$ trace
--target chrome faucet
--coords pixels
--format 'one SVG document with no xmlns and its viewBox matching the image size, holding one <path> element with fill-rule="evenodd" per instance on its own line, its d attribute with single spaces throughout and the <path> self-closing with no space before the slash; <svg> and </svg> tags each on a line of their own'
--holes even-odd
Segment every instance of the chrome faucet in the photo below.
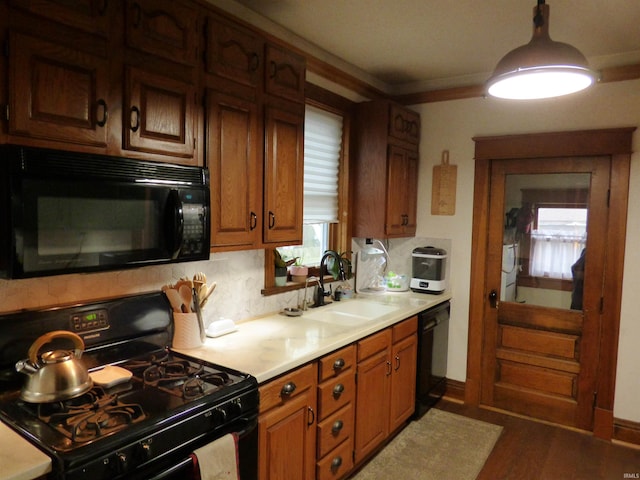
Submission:
<svg viewBox="0 0 640 480">
<path fill-rule="evenodd" d="M 329 257 L 333 257 L 335 262 L 337 262 L 339 270 L 339 279 L 343 282 L 346 278 L 344 267 L 341 257 L 334 251 L 327 251 L 323 256 L 320 263 L 320 275 L 315 297 L 314 307 L 317 307 L 325 305 L 324 296 L 330 296 L 331 292 L 326 292 L 324 288 L 324 277 L 323 272 L 326 267 L 326 262 Z"/>
<path fill-rule="evenodd" d="M 298 307 L 302 309 L 300 310 L 306 311 L 310 302 L 307 301 L 307 290 L 309 283 L 315 281 L 319 286 L 319 281 L 318 277 L 314 276 L 308 276 L 305 281 L 304 296 L 301 305 Z"/>
</svg>

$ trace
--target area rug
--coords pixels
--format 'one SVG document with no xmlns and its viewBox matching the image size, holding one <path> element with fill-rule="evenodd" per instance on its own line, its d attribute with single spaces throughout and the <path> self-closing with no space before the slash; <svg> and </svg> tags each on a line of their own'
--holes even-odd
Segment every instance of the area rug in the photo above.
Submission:
<svg viewBox="0 0 640 480">
<path fill-rule="evenodd" d="M 357 474 L 351 480 L 475 480 L 492 450 L 502 431 L 502 427 L 432 408 L 418 421 L 412 422 Z"/>
</svg>

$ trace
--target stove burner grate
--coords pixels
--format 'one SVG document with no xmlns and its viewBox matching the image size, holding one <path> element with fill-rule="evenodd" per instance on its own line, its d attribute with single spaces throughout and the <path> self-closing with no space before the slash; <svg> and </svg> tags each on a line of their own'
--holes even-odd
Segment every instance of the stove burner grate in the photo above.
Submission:
<svg viewBox="0 0 640 480">
<path fill-rule="evenodd" d="M 81 443 L 87 442 L 123 429 L 128 425 L 144 420 L 146 416 L 141 406 L 137 404 L 126 404 L 119 401 L 116 394 L 108 394 L 100 387 L 94 387 L 92 390 L 78 397 L 62 401 L 42 404 L 37 405 L 37 417 L 73 441 Z"/>
<path fill-rule="evenodd" d="M 146 385 L 151 385 L 169 393 L 187 399 L 192 399 L 201 396 L 211 387 L 219 388 L 232 382 L 228 374 L 221 371 L 207 371 L 203 365 L 191 363 L 187 360 L 169 359 L 169 353 L 160 357 L 153 355 L 147 360 L 133 360 L 123 366 L 132 371 L 135 378 L 141 381 Z"/>
</svg>

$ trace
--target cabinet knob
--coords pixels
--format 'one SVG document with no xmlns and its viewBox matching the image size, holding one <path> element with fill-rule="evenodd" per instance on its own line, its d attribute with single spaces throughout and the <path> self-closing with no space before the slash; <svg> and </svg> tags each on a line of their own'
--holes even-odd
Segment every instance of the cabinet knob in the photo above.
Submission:
<svg viewBox="0 0 640 480">
<path fill-rule="evenodd" d="M 342 457 L 340 456 L 338 456 L 334 458 L 331 463 L 331 469 L 334 473 L 342 464 Z"/>
<path fill-rule="evenodd" d="M 339 358 L 334 362 L 333 367 L 334 370 L 339 370 L 345 367 L 345 361 L 343 358 Z"/>
<path fill-rule="evenodd" d="M 255 212 L 251 211 L 250 214 L 250 230 L 254 230 L 257 226 L 257 216 Z"/>
<path fill-rule="evenodd" d="M 271 211 L 268 212 L 269 220 L 268 228 L 271 229 L 275 226 L 275 214 Z"/>
<path fill-rule="evenodd" d="M 293 393 L 296 389 L 297 388 L 294 382 L 287 382 L 282 388 L 281 392 L 281 396 L 289 396 L 293 394 Z"/>
<path fill-rule="evenodd" d="M 343 393 L 345 388 L 343 384 L 339 383 L 334 386 L 333 393 L 334 397 L 338 397 Z"/>
<path fill-rule="evenodd" d="M 341 431 L 344 426 L 343 421 L 341 420 L 337 420 L 333 423 L 332 428 L 332 432 L 335 436 L 336 435 Z"/>
</svg>

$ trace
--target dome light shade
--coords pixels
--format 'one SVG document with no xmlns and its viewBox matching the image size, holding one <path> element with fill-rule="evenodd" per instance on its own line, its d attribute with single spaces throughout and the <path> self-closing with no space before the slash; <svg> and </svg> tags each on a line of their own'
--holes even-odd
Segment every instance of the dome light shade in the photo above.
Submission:
<svg viewBox="0 0 640 480">
<path fill-rule="evenodd" d="M 490 96 L 509 99 L 537 99 L 554 97 L 569 94 L 585 89 L 597 81 L 597 74 L 589 68 L 587 60 L 581 52 L 571 45 L 551 40 L 548 31 L 549 6 L 540 1 L 534 9 L 534 31 L 530 42 L 513 50 L 505 55 L 497 65 L 492 76 L 487 83 L 487 90 Z"/>
</svg>

